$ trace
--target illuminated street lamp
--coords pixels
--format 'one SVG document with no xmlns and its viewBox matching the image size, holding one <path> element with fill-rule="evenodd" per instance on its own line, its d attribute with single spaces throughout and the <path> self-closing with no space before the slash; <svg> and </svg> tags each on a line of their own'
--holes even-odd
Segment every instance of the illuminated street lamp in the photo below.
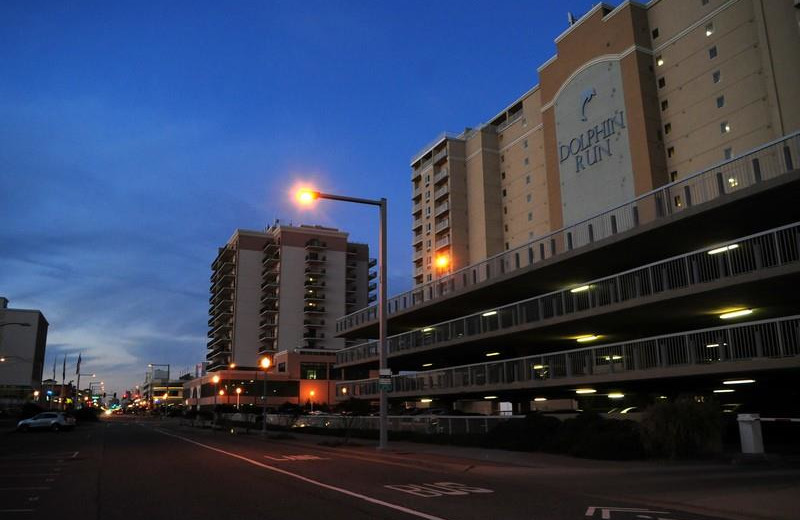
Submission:
<svg viewBox="0 0 800 520">
<path fill-rule="evenodd" d="M 267 382 L 268 370 L 271 365 L 271 359 L 266 356 L 261 359 L 260 364 L 264 371 L 264 381 L 262 399 L 263 410 L 262 415 L 263 415 L 262 428 L 262 433 L 266 433 L 267 429 Z"/>
<path fill-rule="evenodd" d="M 237 387 L 235 390 L 235 391 L 237 395 L 237 402 L 236 407 L 238 411 L 240 408 L 240 396 L 242 392 L 242 388 L 241 387 Z"/>
<path fill-rule="evenodd" d="M 315 391 L 313 390 L 312 389 L 309 393 L 311 406 L 310 411 L 313 412 L 313 410 Z"/>
<path fill-rule="evenodd" d="M 386 358 L 387 304 L 387 198 L 376 200 L 342 196 L 322 193 L 308 188 L 298 190 L 296 194 L 297 201 L 302 205 L 308 206 L 317 199 L 326 199 L 370 205 L 379 207 L 380 216 L 378 265 L 379 271 L 379 287 L 378 310 L 379 332 L 379 374 L 382 376 L 388 373 Z M 379 384 L 380 407 L 379 418 L 379 449 L 385 449 L 387 445 L 388 407 L 387 389 Z"/>
</svg>

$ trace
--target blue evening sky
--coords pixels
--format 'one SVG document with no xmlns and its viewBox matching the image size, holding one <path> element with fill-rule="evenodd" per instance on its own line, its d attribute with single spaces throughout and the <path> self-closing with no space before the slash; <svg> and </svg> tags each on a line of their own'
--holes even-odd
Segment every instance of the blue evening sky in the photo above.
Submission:
<svg viewBox="0 0 800 520">
<path fill-rule="evenodd" d="M 236 228 L 261 229 L 274 221 L 339 227 L 377 251 L 377 213 L 373 208 L 325 201 L 313 211 L 298 210 L 289 198 L 290 187 L 307 179 L 326 192 L 389 200 L 389 245 L 390 295 L 411 288 L 410 157 L 443 130 L 457 132 L 488 120 L 538 82 L 536 68 L 555 53 L 554 38 L 567 28 L 567 10 L 581 16 L 595 3 L 587 0 L 465 1 L 139 2 L 6 0 L 0 4 L 0 295 L 10 299 L 12 307 L 41 309 L 50 324 L 44 377 L 51 377 L 53 360 L 69 354 L 67 379 L 74 379 L 74 360 L 83 352 L 83 372 L 96 372 L 113 392 L 142 383 L 147 363 L 170 363 L 175 374 L 205 359 L 210 263 Z"/>
</svg>

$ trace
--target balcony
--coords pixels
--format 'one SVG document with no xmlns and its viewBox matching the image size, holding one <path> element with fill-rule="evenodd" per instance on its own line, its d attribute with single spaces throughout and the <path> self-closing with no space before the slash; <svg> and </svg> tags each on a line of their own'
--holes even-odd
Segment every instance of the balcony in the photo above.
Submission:
<svg viewBox="0 0 800 520">
<path fill-rule="evenodd" d="M 449 192 L 449 185 L 444 185 L 444 186 L 438 189 L 434 192 L 434 200 L 437 201 L 448 194 Z"/>
<path fill-rule="evenodd" d="M 435 174 L 433 180 L 434 185 L 438 184 L 442 181 L 448 178 L 448 170 L 446 169 L 442 169 Z"/>
<path fill-rule="evenodd" d="M 423 204 L 420 202 L 416 203 L 412 206 L 412 215 L 415 215 L 419 213 L 421 214 L 423 208 Z"/>
<path fill-rule="evenodd" d="M 324 328 L 325 326 L 325 320 L 320 320 L 304 319 L 303 322 L 304 327 L 309 328 Z"/>
<path fill-rule="evenodd" d="M 323 242 L 316 239 L 312 239 L 307 242 L 305 246 L 305 250 L 310 252 L 314 251 L 318 252 L 323 251 L 327 248 L 327 243 Z"/>
<path fill-rule="evenodd" d="M 419 186 L 415 188 L 414 187 L 412 194 L 412 200 L 420 196 L 421 196 L 422 192 L 422 188 L 423 187 Z"/>
<path fill-rule="evenodd" d="M 262 267 L 266 268 L 270 268 L 280 262 L 280 254 L 275 254 L 273 255 L 264 255 L 262 262 Z"/>
<path fill-rule="evenodd" d="M 435 208 L 434 213 L 435 216 L 439 216 L 449 211 L 449 202 L 445 202 L 445 203 L 437 205 Z"/>
<path fill-rule="evenodd" d="M 208 320 L 208 326 L 211 327 L 218 323 L 229 321 L 232 317 L 232 311 L 227 311 L 211 316 Z"/>
<path fill-rule="evenodd" d="M 307 266 L 304 270 L 304 274 L 320 278 L 324 277 L 326 273 L 326 269 L 319 266 Z"/>
<path fill-rule="evenodd" d="M 450 237 L 451 236 L 447 235 L 442 238 L 438 240 L 436 240 L 435 245 L 435 249 L 438 250 L 445 247 L 450 245 Z"/>
<path fill-rule="evenodd" d="M 324 288 L 326 284 L 325 281 L 321 280 L 317 278 L 309 277 L 304 282 L 304 287 L 307 289 L 313 289 Z"/>
<path fill-rule="evenodd" d="M 305 262 L 308 264 L 324 264 L 326 261 L 326 256 L 317 254 L 316 253 L 312 253 L 305 256 Z"/>
<path fill-rule="evenodd" d="M 312 315 L 325 314 L 325 307 L 321 306 L 311 303 L 307 304 L 309 305 L 304 306 L 304 313 L 307 314 Z"/>
<path fill-rule="evenodd" d="M 315 291 L 306 291 L 304 294 L 304 302 L 321 302 L 325 301 L 325 294 L 320 294 Z"/>
<path fill-rule="evenodd" d="M 263 319 L 267 318 L 276 314 L 280 311 L 276 303 L 266 304 L 261 307 L 259 316 Z"/>
<path fill-rule="evenodd" d="M 277 337 L 277 333 L 274 331 L 268 331 L 270 332 L 265 332 L 260 334 L 259 337 L 259 341 L 263 343 L 263 342 L 268 341 L 273 341 L 278 338 Z"/>
<path fill-rule="evenodd" d="M 260 300 L 261 304 L 265 304 L 278 301 L 278 297 L 277 292 L 273 291 L 269 292 L 262 293 Z"/>
<path fill-rule="evenodd" d="M 377 259 L 375 258 L 370 258 L 368 264 L 368 268 L 372 268 L 376 267 L 377 263 Z"/>
<path fill-rule="evenodd" d="M 438 164 L 446 159 L 447 159 L 448 153 L 447 147 L 446 147 L 434 155 L 432 161 L 434 165 Z"/>
<path fill-rule="evenodd" d="M 446 218 L 436 223 L 435 228 L 435 233 L 439 233 L 445 230 L 449 229 L 449 218 Z"/>
<path fill-rule="evenodd" d="M 596 384 L 629 380 L 683 377 L 687 375 L 751 373 L 756 370 L 800 368 L 800 349 L 797 332 L 800 328 L 800 315 L 783 318 L 744 323 L 740 325 L 710 328 L 597 346 L 419 372 L 412 375 L 393 376 L 391 396 L 404 397 L 543 388 Z M 347 349 L 337 352 L 337 364 L 350 364 L 377 357 L 377 342 L 371 342 L 356 350 Z M 358 395 L 365 398 L 364 388 L 354 388 L 377 380 L 365 380 L 337 383 L 337 395 Z M 342 393 L 339 387 L 347 387 L 347 392 Z M 374 393 L 377 398 L 377 384 Z"/>
<path fill-rule="evenodd" d="M 424 234 L 420 233 L 416 235 L 415 235 L 412 240 L 412 245 L 415 245 L 422 242 L 423 240 L 423 235 Z"/>
<path fill-rule="evenodd" d="M 422 218 L 415 218 L 413 222 L 412 231 L 415 231 L 422 228 L 423 222 Z"/>
<path fill-rule="evenodd" d="M 418 249 L 420 250 L 415 250 L 413 253 L 413 261 L 416 261 L 423 258 L 424 254 L 424 250 L 422 249 Z"/>
</svg>

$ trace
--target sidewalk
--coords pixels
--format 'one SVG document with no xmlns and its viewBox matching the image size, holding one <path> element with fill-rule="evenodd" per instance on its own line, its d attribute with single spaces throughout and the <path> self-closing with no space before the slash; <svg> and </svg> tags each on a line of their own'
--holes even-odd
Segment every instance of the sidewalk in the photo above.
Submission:
<svg viewBox="0 0 800 520">
<path fill-rule="evenodd" d="M 280 442 L 314 445 L 318 448 L 335 450 L 407 464 L 415 464 L 498 477 L 531 478 L 545 478 L 552 482 L 572 485 L 606 500 L 613 499 L 736 520 L 797 520 L 800 516 L 800 465 L 795 461 L 772 457 L 746 464 L 737 464 L 730 460 L 698 461 L 607 461 L 583 459 L 560 455 L 405 442 L 390 442 L 387 451 L 378 451 L 376 441 L 360 439 L 351 440 L 354 445 L 326 448 L 319 446 L 321 442 L 338 440 L 338 438 L 291 432 L 293 439 Z"/>
</svg>

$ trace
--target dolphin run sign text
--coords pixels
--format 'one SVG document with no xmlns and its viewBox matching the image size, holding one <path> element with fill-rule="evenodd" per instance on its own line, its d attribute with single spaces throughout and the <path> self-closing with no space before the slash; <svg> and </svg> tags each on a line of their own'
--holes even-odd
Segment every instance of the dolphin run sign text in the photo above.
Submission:
<svg viewBox="0 0 800 520">
<path fill-rule="evenodd" d="M 626 128 L 624 110 L 615 110 L 614 114 L 601 122 L 586 130 L 579 135 L 571 139 L 568 144 L 559 144 L 559 158 L 561 164 L 574 157 L 575 171 L 577 173 L 601 161 L 606 157 L 613 156 L 611 142 L 611 138 L 622 130 Z"/>
</svg>

